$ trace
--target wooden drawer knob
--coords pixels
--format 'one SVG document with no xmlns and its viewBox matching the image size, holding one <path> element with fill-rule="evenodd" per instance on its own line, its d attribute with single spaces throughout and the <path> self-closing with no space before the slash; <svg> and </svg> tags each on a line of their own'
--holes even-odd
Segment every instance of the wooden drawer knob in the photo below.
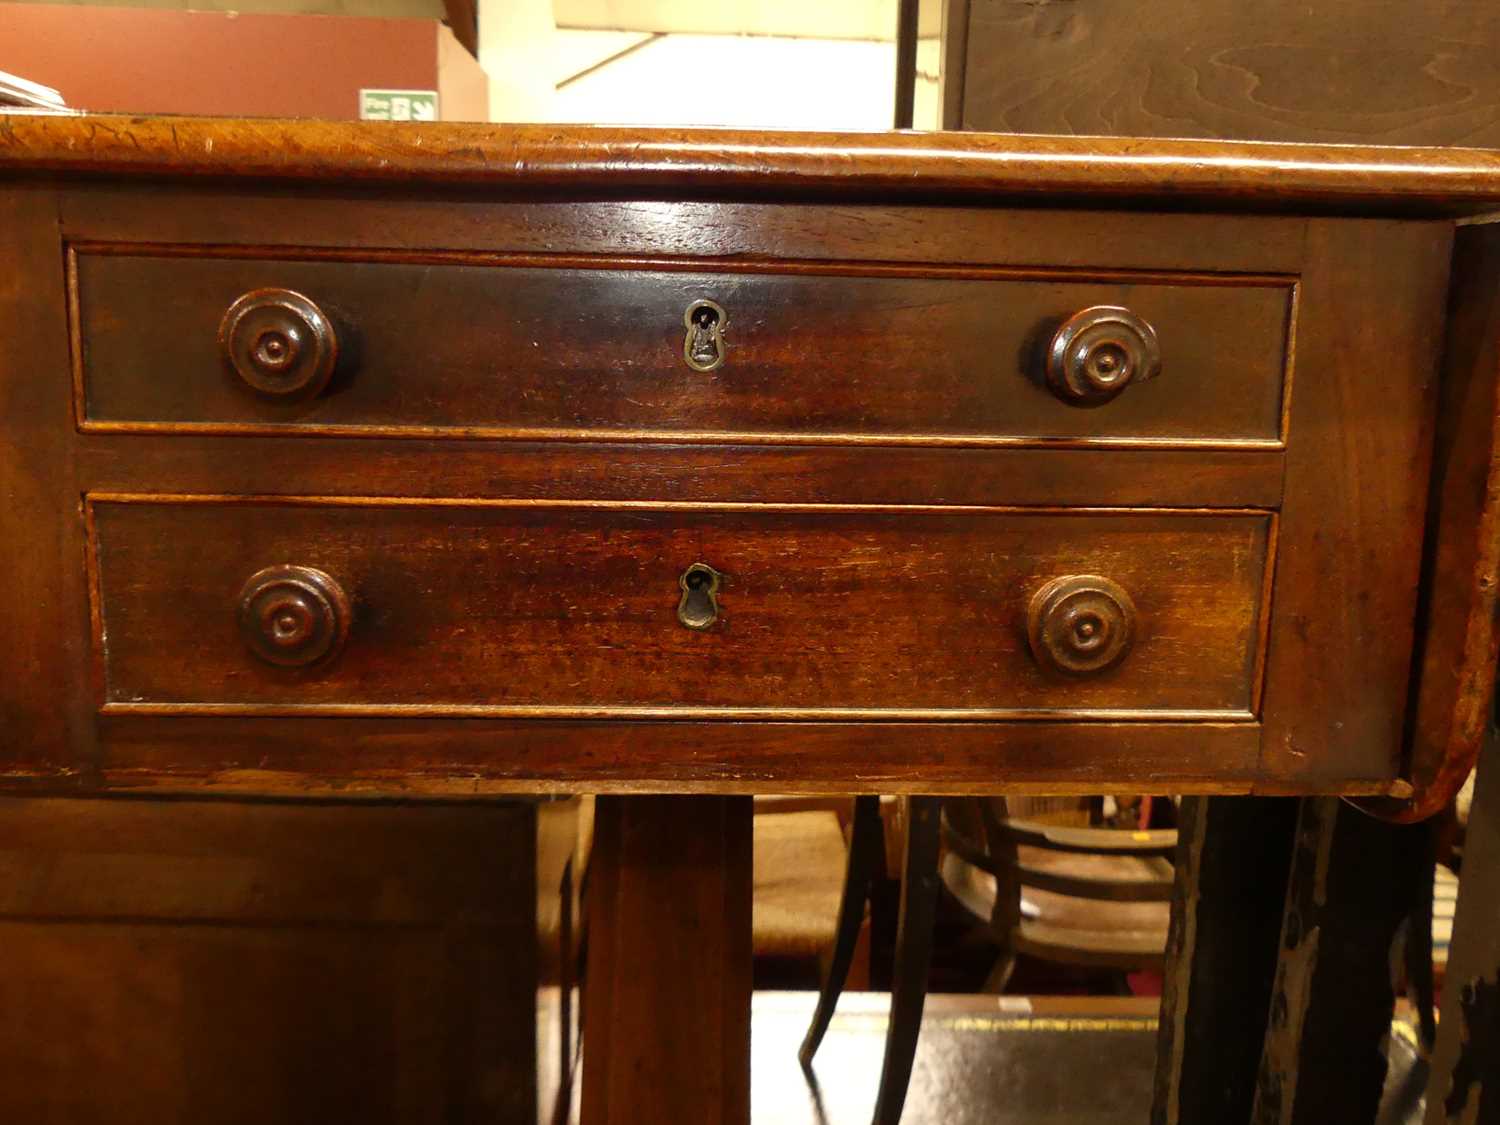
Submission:
<svg viewBox="0 0 1500 1125">
<path fill-rule="evenodd" d="M 268 288 L 248 292 L 233 302 L 220 322 L 219 343 L 225 362 L 248 386 L 263 394 L 280 397 L 317 395 L 327 385 L 337 362 L 338 344 L 333 325 L 320 308 L 309 298 L 292 290 Z"/>
<path fill-rule="evenodd" d="M 283 667 L 305 667 L 332 657 L 341 649 L 346 638 L 350 619 L 350 604 L 340 585 L 323 571 L 301 566 L 278 566 L 260 570 L 244 584 L 238 599 L 240 630 L 250 650 L 263 661 Z"/>
<path fill-rule="evenodd" d="M 1046 356 L 1047 381 L 1059 398 L 1076 405 L 1097 405 L 1110 401 L 1130 385 L 1155 377 L 1160 372 L 1160 349 L 1154 327 L 1126 308 L 1096 305 L 1070 316 L 1054 333 Z"/>
<path fill-rule="evenodd" d="M 1071 675 L 1084 675 L 1102 672 L 1118 664 L 1131 648 L 1136 627 L 1137 610 L 1127 591 L 1110 579 L 1094 575 L 1068 575 L 1051 580 L 1032 597 L 1028 611 L 1028 637 L 1033 656 L 1046 670 Z"/>
</svg>

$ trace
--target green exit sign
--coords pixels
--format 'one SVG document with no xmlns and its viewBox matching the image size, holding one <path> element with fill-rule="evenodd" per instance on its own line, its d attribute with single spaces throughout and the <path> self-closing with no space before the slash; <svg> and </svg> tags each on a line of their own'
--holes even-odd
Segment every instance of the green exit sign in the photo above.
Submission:
<svg viewBox="0 0 1500 1125">
<path fill-rule="evenodd" d="M 436 90 L 360 89 L 360 120 L 416 121 L 437 121 L 438 97 Z"/>
</svg>

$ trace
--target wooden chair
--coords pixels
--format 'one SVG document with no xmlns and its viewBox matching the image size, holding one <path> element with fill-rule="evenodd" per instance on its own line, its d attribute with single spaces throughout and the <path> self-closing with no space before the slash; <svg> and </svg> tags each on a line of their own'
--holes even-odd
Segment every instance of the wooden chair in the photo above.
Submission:
<svg viewBox="0 0 1500 1125">
<path fill-rule="evenodd" d="M 1094 965 L 1116 953 L 1121 968 L 1161 963 L 1173 876 L 1166 857 L 1176 846 L 1176 831 L 1134 831 L 1050 825 L 1006 819 L 1003 799 L 946 802 L 932 796 L 906 798 L 907 831 L 886 1044 L 873 1119 L 874 1125 L 897 1125 L 905 1104 L 923 1011 L 938 896 L 940 841 L 946 835 L 951 852 L 943 866 L 1002 938 L 1002 962 L 1020 952 L 1068 951 L 1072 957 L 1090 956 Z M 845 982 L 882 847 L 878 797 L 856 798 L 849 857 L 830 967 L 798 1058 L 807 1069 L 830 1024 Z M 1142 908 L 1161 919 L 1159 942 L 1144 917 L 1130 916 L 1124 935 L 1106 936 L 1100 922 L 1084 925 L 1062 913 L 1060 899 L 1070 897 L 1125 909 Z M 1021 888 L 1031 886 L 1031 896 L 1054 896 L 1045 923 L 1039 906 L 1029 924 Z M 957 829 L 942 814 L 947 802 L 961 823 L 977 824 L 978 832 Z M 982 881 L 968 871 L 989 874 L 996 889 L 984 897 Z M 1003 895 L 997 889 L 1003 885 L 1014 890 Z"/>
<path fill-rule="evenodd" d="M 987 989 L 1002 991 L 1020 954 L 1056 963 L 1131 971 L 1162 968 L 1173 884 L 1172 854 L 1177 844 L 1176 830 L 1135 831 L 1110 828 L 1054 825 L 1007 816 L 1004 798 L 949 802 L 943 821 L 942 881 L 956 900 L 979 919 L 987 921 L 1002 950 Z"/>
<path fill-rule="evenodd" d="M 836 914 L 847 864 L 845 826 L 853 816 L 851 798 L 756 796 L 754 805 L 752 947 L 758 974 L 769 967 L 776 975 L 804 980 L 823 975 L 836 940 Z M 854 956 L 856 988 L 868 976 L 858 968 L 868 964 L 868 926 Z"/>
</svg>

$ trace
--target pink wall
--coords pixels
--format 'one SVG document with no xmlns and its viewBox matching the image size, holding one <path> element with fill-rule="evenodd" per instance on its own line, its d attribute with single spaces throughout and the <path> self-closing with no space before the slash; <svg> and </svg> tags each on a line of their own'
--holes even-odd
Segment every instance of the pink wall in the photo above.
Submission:
<svg viewBox="0 0 1500 1125">
<path fill-rule="evenodd" d="M 357 117 L 360 87 L 438 89 L 438 33 L 444 30 L 437 21 L 267 14 L 245 14 L 63 5 L 0 3 L 0 69 L 59 89 L 71 106 L 98 111 L 254 116 Z"/>
</svg>

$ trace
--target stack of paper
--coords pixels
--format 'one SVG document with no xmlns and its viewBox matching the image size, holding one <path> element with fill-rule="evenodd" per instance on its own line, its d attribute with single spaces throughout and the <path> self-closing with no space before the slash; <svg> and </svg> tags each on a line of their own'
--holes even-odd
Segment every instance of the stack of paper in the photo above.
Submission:
<svg viewBox="0 0 1500 1125">
<path fill-rule="evenodd" d="M 59 91 L 0 70 L 0 112 L 17 107 L 28 110 L 52 112 L 67 112 L 67 106 Z"/>
</svg>

